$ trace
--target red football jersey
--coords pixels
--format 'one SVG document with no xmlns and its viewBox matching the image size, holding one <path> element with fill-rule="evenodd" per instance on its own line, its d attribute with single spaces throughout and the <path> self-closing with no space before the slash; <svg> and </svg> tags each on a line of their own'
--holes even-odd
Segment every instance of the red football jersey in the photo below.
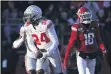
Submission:
<svg viewBox="0 0 111 74">
<path fill-rule="evenodd" d="M 79 40 L 80 41 L 79 44 L 80 42 L 79 46 L 78 51 L 81 51 L 85 53 L 92 53 L 97 51 L 99 47 L 104 46 L 101 44 L 103 44 L 101 39 L 99 30 L 98 23 L 96 21 L 92 21 L 89 25 L 89 27 L 87 28 L 82 24 L 76 24 L 72 25 L 71 29 L 72 29 L 71 35 L 70 38 L 68 45 L 66 49 L 66 55 L 65 53 L 64 63 L 67 63 L 65 62 L 69 59 L 68 58 L 70 51 L 72 48 L 75 42 L 75 41 Z M 87 25 L 86 23 L 85 25 Z M 102 50 L 103 52 L 103 49 Z"/>
</svg>

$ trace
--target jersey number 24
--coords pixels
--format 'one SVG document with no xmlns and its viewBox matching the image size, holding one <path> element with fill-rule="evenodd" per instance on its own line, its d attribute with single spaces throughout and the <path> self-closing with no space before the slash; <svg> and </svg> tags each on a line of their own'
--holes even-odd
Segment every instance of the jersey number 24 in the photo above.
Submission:
<svg viewBox="0 0 111 74">
<path fill-rule="evenodd" d="M 45 33 L 41 33 L 40 36 L 40 40 L 36 34 L 32 34 L 32 36 L 34 40 L 37 45 L 41 45 L 41 42 L 46 42 L 46 43 L 50 42 L 50 40 Z"/>
</svg>

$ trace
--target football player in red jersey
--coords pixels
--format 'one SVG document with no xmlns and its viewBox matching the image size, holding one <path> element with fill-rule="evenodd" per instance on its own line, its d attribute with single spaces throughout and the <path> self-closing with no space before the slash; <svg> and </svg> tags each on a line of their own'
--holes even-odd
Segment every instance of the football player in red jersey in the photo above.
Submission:
<svg viewBox="0 0 111 74">
<path fill-rule="evenodd" d="M 73 44 L 75 44 L 77 48 L 77 65 L 79 73 L 80 74 L 94 74 L 96 62 L 97 52 L 100 48 L 101 49 L 103 54 L 106 52 L 105 46 L 104 45 L 101 39 L 99 31 L 98 24 L 97 22 L 92 20 L 92 15 L 90 11 L 86 8 L 85 7 L 81 7 L 78 11 L 77 14 L 79 22 L 74 24 L 73 24 L 71 28 L 72 30 L 70 38 L 68 45 L 66 49 L 66 53 L 65 55 L 63 67 L 66 69 L 67 65 L 68 58 L 71 50 L 73 46 Z"/>
</svg>

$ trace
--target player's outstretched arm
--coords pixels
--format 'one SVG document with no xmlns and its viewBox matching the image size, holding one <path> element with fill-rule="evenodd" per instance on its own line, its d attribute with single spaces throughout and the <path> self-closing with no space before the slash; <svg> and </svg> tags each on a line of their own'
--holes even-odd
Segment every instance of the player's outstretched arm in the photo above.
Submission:
<svg viewBox="0 0 111 74">
<path fill-rule="evenodd" d="M 74 41 L 77 39 L 77 30 L 76 26 L 72 26 L 71 28 L 72 28 L 71 36 L 70 37 L 68 45 L 66 49 L 66 51 L 64 59 L 63 68 L 66 68 L 68 59 L 71 49 L 73 46 Z"/>
<path fill-rule="evenodd" d="M 49 22 L 48 29 L 48 33 L 49 37 L 52 42 L 52 44 L 48 49 L 48 54 L 50 54 L 57 49 L 58 45 L 59 45 L 58 38 L 56 32 L 54 28 L 54 24 L 51 22 L 50 24 Z"/>
<path fill-rule="evenodd" d="M 23 25 L 20 30 L 20 35 L 18 39 L 13 42 L 13 46 L 11 47 L 15 48 L 19 48 L 21 46 L 25 39 L 25 35 L 24 28 Z"/>
<path fill-rule="evenodd" d="M 22 38 L 21 35 L 18 39 L 13 42 L 13 46 L 11 47 L 15 48 L 15 49 L 20 47 L 24 41 L 25 40 L 23 36 Z"/>
<path fill-rule="evenodd" d="M 106 53 L 106 49 L 103 42 L 102 41 L 100 34 L 99 27 L 99 25 L 95 25 L 97 26 L 96 34 L 96 38 L 99 45 L 99 48 L 102 50 L 103 54 Z"/>
</svg>

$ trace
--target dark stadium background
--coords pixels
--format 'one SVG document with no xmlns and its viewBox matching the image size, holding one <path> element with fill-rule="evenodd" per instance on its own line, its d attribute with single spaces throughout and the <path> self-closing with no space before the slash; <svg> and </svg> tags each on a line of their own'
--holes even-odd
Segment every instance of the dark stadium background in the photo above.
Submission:
<svg viewBox="0 0 111 74">
<path fill-rule="evenodd" d="M 2 74 L 26 74 L 24 63 L 24 56 L 26 52 L 26 49 L 24 44 L 19 48 L 14 50 L 13 48 L 12 50 L 12 45 L 13 41 L 19 37 L 19 31 L 20 27 L 24 24 L 22 20 L 24 10 L 30 5 L 35 4 L 33 5 L 37 5 L 42 8 L 43 14 L 45 17 L 52 20 L 55 25 L 55 28 L 59 39 L 60 45 L 58 46 L 61 54 L 62 61 L 63 61 L 65 50 L 65 49 L 67 45 L 71 30 L 70 28 L 73 23 L 77 22 L 77 17 L 76 13 L 78 9 L 82 6 L 85 6 L 89 8 L 92 12 L 93 16 L 93 20 L 94 20 L 98 21 L 100 25 L 99 24 L 102 39 L 108 51 L 108 53 L 110 53 L 108 56 L 111 56 L 111 38 L 111 2 L 102 1 L 96 2 L 98 1 L 80 1 L 76 2 L 72 1 L 12 1 L 1 1 L 1 68 Z M 68 74 L 78 74 L 76 64 L 76 60 L 75 53 L 74 51 L 71 55 L 70 62 L 69 60 Z M 102 71 L 98 74 L 110 74 L 109 71 L 110 71 L 108 65 L 107 66 L 105 61 L 105 66 L 103 61 L 102 60 Z M 5 59 L 8 60 L 7 67 L 3 67 L 3 62 Z M 99 66 L 96 70 L 98 71 L 100 68 Z M 100 52 L 100 57 L 102 57 L 101 54 Z M 109 60 L 110 57 L 107 59 Z M 111 64 L 111 61 L 110 62 Z"/>
</svg>

